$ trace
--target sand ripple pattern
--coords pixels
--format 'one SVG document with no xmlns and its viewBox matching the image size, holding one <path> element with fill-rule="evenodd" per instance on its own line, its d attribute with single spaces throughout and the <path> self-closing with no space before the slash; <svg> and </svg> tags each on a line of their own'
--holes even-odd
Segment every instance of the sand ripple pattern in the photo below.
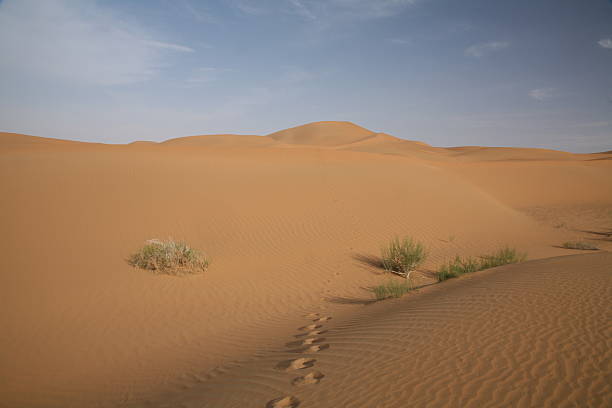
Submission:
<svg viewBox="0 0 612 408">
<path fill-rule="evenodd" d="M 360 312 L 340 321 L 325 333 L 325 343 L 308 340 L 310 336 L 296 337 L 305 344 L 332 344 L 326 352 L 295 357 L 285 353 L 265 356 L 206 383 L 189 395 L 201 407 L 364 407 L 597 407 L 612 406 L 612 307 L 612 253 L 601 253 L 547 259 L 493 269 L 425 289 L 419 294 L 362 308 Z M 287 374 L 298 375 L 288 381 Z"/>
<path fill-rule="evenodd" d="M 439 286 L 414 298 L 374 308 L 327 337 L 335 346 L 326 357 L 326 373 L 334 379 L 321 385 L 312 404 L 318 407 L 403 407 L 407 406 L 484 407 L 595 407 L 612 406 L 612 307 L 612 253 L 556 258 L 505 267 Z"/>
</svg>

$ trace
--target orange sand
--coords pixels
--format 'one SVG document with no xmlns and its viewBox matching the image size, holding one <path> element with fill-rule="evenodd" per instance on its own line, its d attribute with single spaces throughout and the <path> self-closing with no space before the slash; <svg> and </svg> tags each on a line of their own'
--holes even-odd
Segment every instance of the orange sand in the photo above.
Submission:
<svg viewBox="0 0 612 408">
<path fill-rule="evenodd" d="M 462 345 L 452 346 L 447 338 L 431 346 L 435 334 L 443 335 L 454 315 L 441 316 L 443 301 L 428 292 L 362 309 L 372 295 L 362 288 L 390 279 L 367 261 L 389 237 L 408 234 L 424 242 L 431 254 L 416 281 L 432 282 L 432 269 L 455 254 L 477 255 L 507 244 L 528 252 L 531 259 L 579 253 L 556 247 L 568 239 L 590 239 L 606 251 L 612 248 L 604 229 L 612 227 L 612 153 L 582 155 L 538 149 L 484 148 L 437 148 L 339 122 L 320 122 L 264 136 L 196 136 L 155 143 L 109 145 L 72 142 L 0 133 L 0 224 L 1 272 L 0 403 L 2 407 L 81 407 L 152 406 L 179 399 L 187 387 L 195 393 L 208 383 L 230 388 L 233 396 L 223 404 L 198 396 L 201 406 L 264 406 L 271 398 L 294 395 L 302 406 L 395 406 L 407 398 L 418 406 L 451 404 L 441 394 L 452 393 L 461 406 L 475 406 L 494 397 L 503 405 L 557 404 L 562 395 L 589 407 L 610 401 L 610 387 L 589 379 L 610 373 L 610 355 L 591 356 L 590 365 L 572 369 L 571 362 L 588 354 L 562 351 L 586 346 L 580 335 L 610 343 L 610 333 L 598 327 L 597 311 L 603 316 L 610 305 L 610 258 L 605 254 L 541 261 L 483 272 L 481 276 L 432 287 L 432 293 L 449 291 L 451 309 L 466 301 L 456 323 L 489 316 L 507 304 L 500 302 L 509 286 L 519 308 L 487 326 L 488 334 L 518 336 L 521 310 L 535 311 L 541 305 L 572 305 L 575 326 L 562 325 L 563 345 L 561 352 L 522 357 L 511 353 L 527 352 L 526 343 L 498 344 L 500 360 L 493 364 L 466 358 L 486 351 L 473 323 L 465 324 Z M 268 359 L 312 311 L 347 322 L 333 334 L 337 340 L 327 351 L 329 367 L 313 366 L 326 377 L 309 386 L 291 386 L 292 376 L 283 377 L 289 385 L 269 386 L 267 370 L 261 380 L 237 390 L 224 377 L 241 384 L 240 375 Z M 179 238 L 207 252 L 213 262 L 206 275 L 182 278 L 156 275 L 129 267 L 124 260 L 148 238 Z M 514 394 L 530 384 L 526 375 L 510 376 L 507 370 L 526 361 L 543 380 L 534 399 L 522 400 Z M 535 312 L 528 326 L 521 326 L 528 339 L 554 345 L 559 331 L 539 329 Z M 423 305 L 418 324 L 407 322 L 390 331 L 403 316 L 410 316 L 411 301 Z M 375 336 L 372 346 L 380 357 L 369 356 L 364 348 L 339 343 L 348 336 L 362 343 Z M 548 384 L 555 379 L 574 378 L 569 395 Z M 582 291 L 570 292 L 568 281 L 584 274 Z M 424 360 L 411 377 L 410 364 L 420 354 Z M 406 343 L 396 342 L 409 327 L 414 337 Z M 522 300 L 519 288 L 527 285 L 534 294 Z M 550 264 L 558 265 L 559 275 L 547 272 Z M 290 398 L 275 405 L 296 406 Z M 416 386 L 420 382 L 432 386 L 427 391 Z M 547 315 L 542 322 L 563 321 Z M 598 311 L 592 305 L 593 296 L 598 296 Z M 471 290 L 480 296 L 470 304 Z M 467 375 L 465 386 L 456 375 Z M 368 317 L 380 308 L 385 314 Z M 392 372 L 394 360 L 403 362 Z M 302 382 L 316 382 L 315 374 Z M 384 315 L 381 331 L 375 326 Z M 373 379 L 360 389 L 367 376 Z"/>
</svg>

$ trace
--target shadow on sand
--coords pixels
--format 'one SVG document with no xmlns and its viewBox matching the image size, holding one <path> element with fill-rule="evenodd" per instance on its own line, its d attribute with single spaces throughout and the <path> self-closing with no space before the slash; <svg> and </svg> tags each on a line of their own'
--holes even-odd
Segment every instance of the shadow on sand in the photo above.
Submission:
<svg viewBox="0 0 612 408">
<path fill-rule="evenodd" d="M 363 305 L 367 306 L 387 299 L 358 298 L 356 297 L 328 297 L 323 300 L 331 303 L 353 305 Z M 413 287 L 411 292 L 416 291 L 423 288 L 434 285 L 439 284 L 439 282 L 432 282 Z M 362 289 L 372 293 L 372 287 L 361 287 Z M 424 271 L 428 272 L 434 273 L 430 271 Z"/>
<path fill-rule="evenodd" d="M 586 230 L 578 230 L 578 231 L 589 234 L 594 235 L 598 236 L 589 238 L 590 239 L 601 241 L 612 242 L 612 229 L 608 228 L 604 229 L 600 231 Z"/>
<path fill-rule="evenodd" d="M 367 269 L 373 273 L 379 275 L 385 273 L 382 260 L 380 257 L 369 254 L 355 254 L 351 257 L 359 262 L 363 266 L 369 267 L 363 269 Z M 370 269 L 375 267 L 375 270 Z"/>
</svg>

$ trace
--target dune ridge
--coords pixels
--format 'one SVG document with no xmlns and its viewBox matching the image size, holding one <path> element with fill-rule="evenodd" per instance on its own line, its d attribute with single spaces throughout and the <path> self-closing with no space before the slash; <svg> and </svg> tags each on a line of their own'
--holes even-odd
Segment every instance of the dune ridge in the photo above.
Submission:
<svg viewBox="0 0 612 408">
<path fill-rule="evenodd" d="M 435 147 L 423 142 L 403 139 L 384 133 L 374 132 L 350 122 L 323 121 L 310 123 L 278 131 L 265 136 L 228 134 L 196 135 L 169 139 L 162 142 L 136 141 L 128 144 L 135 147 L 153 146 L 230 147 L 242 148 L 251 147 L 315 147 L 321 149 L 350 150 L 375 153 L 423 157 L 433 160 L 444 160 L 449 156 L 456 161 L 496 161 L 515 160 L 519 161 L 604 160 L 612 158 L 612 151 L 607 151 L 585 154 L 579 154 L 540 148 L 489 147 L 481 146 Z M 0 132 L 0 145 L 4 149 L 19 146 L 32 146 L 67 144 L 83 147 L 89 145 L 112 147 L 116 145 L 80 142 Z"/>
<path fill-rule="evenodd" d="M 316 122 L 291 128 L 273 133 L 266 136 L 280 142 L 291 144 L 325 146 L 335 146 L 357 142 L 374 136 L 376 133 L 350 122 L 330 122 Z"/>
</svg>

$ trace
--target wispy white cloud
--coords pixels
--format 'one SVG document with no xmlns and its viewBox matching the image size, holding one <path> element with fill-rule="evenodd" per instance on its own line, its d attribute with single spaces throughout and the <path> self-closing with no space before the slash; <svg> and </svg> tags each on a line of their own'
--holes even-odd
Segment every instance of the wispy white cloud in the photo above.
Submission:
<svg viewBox="0 0 612 408">
<path fill-rule="evenodd" d="M 235 7 L 243 13 L 256 16 L 261 15 L 268 14 L 270 11 L 266 1 L 241 0 L 240 0 L 233 2 Z"/>
<path fill-rule="evenodd" d="M 374 18 L 389 17 L 398 14 L 403 11 L 406 7 L 414 5 L 420 1 L 418 0 L 332 0 L 328 2 L 339 9 L 339 10 L 357 17 L 364 18 Z"/>
<path fill-rule="evenodd" d="M 407 8 L 425 0 L 234 0 L 234 6 L 244 13 L 256 16 L 270 14 L 277 12 L 296 15 L 306 20 L 362 19 L 373 19 L 393 16 L 399 14 Z"/>
<path fill-rule="evenodd" d="M 67 80 L 74 83 L 84 83 L 98 85 L 113 85 L 144 81 L 154 78 L 169 62 L 167 52 L 194 52 L 189 46 L 155 40 L 155 35 L 133 23 L 129 24 L 92 0 L 84 0 L 77 2 L 66 0 L 47 0 L 42 2 L 34 0 L 4 0 L 0 4 L 0 75 L 7 77 L 13 75 Z"/>
<path fill-rule="evenodd" d="M 217 20 L 199 3 L 195 3 L 195 4 L 188 0 L 184 0 L 180 1 L 176 0 L 172 3 L 177 4 L 180 8 L 180 6 L 193 18 L 198 22 L 209 23 L 217 23 Z"/>
<path fill-rule="evenodd" d="M 289 2 L 293 7 L 295 13 L 306 19 L 316 20 L 317 16 L 307 7 L 306 6 L 303 1 L 299 0 L 289 0 Z"/>
<path fill-rule="evenodd" d="M 194 52 L 195 50 L 189 47 L 181 45 L 176 44 L 157 41 L 151 41 L 149 40 L 144 42 L 149 46 L 176 51 L 185 52 Z"/>
<path fill-rule="evenodd" d="M 529 91 L 529 96 L 534 99 L 541 101 L 548 100 L 553 98 L 557 96 L 557 90 L 554 88 L 537 88 L 539 89 L 534 89 Z"/>
<path fill-rule="evenodd" d="M 399 45 L 408 45 L 412 44 L 412 41 L 410 39 L 400 38 L 390 38 L 386 39 L 386 41 L 392 44 Z"/>
<path fill-rule="evenodd" d="M 601 47 L 609 49 L 612 49 L 612 39 L 610 38 L 606 38 L 599 40 L 598 43 Z"/>
<path fill-rule="evenodd" d="M 465 55 L 475 57 L 481 57 L 487 54 L 494 52 L 499 51 L 506 48 L 510 46 L 510 42 L 496 41 L 484 43 L 479 44 L 475 44 L 465 49 Z"/>
</svg>

